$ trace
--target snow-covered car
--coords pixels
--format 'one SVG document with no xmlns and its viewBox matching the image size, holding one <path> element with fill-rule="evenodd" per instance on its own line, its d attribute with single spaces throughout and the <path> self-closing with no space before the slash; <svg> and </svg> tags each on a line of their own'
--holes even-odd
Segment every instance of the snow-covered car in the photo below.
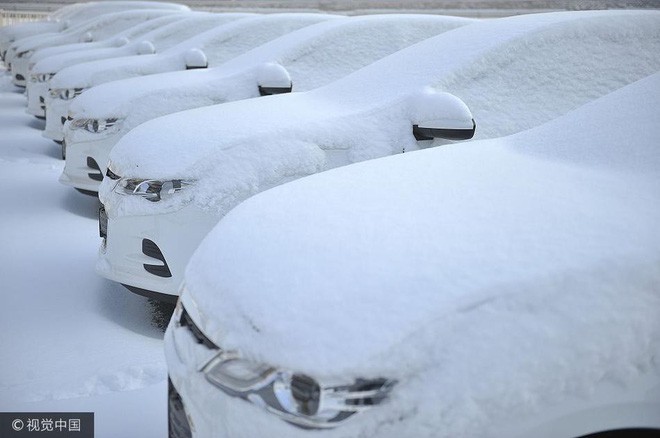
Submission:
<svg viewBox="0 0 660 438">
<path fill-rule="evenodd" d="M 504 138 L 485 140 L 355 164 L 285 184 L 251 198 L 229 213 L 199 246 L 186 270 L 184 291 L 164 338 L 170 379 L 170 436 L 227 437 L 317 437 L 439 438 L 443 437 L 654 438 L 660 434 L 660 253 L 660 163 L 658 109 L 660 105 L 660 73 L 605 96 L 545 125 Z"/>
<path fill-rule="evenodd" d="M 25 87 L 31 56 L 36 50 L 49 47 L 80 42 L 89 42 L 109 38 L 120 32 L 147 20 L 170 14 L 179 14 L 183 12 L 176 9 L 141 9 L 105 14 L 96 19 L 52 36 L 47 35 L 39 35 L 13 43 L 7 56 L 14 84 L 21 87 Z"/>
<path fill-rule="evenodd" d="M 30 80 L 27 84 L 28 106 L 28 113 L 45 118 L 45 102 L 48 92 L 50 79 L 63 68 L 83 62 L 159 52 L 167 49 L 178 43 L 210 29 L 253 14 L 235 13 L 217 14 L 202 12 L 189 12 L 184 14 L 173 14 L 148 21 L 106 40 L 96 43 L 81 43 L 54 47 L 37 51 L 32 58 L 36 62 L 34 66 L 30 67 Z M 82 50 L 86 45 L 88 50 Z"/>
<path fill-rule="evenodd" d="M 256 48 L 217 67 L 203 71 L 175 72 L 111 82 L 94 87 L 73 101 L 69 108 L 68 118 L 72 121 L 65 126 L 66 163 L 60 182 L 88 192 L 96 193 L 105 171 L 110 150 L 124 134 L 143 122 L 163 115 L 198 107 L 281 92 L 310 90 L 329 83 L 379 59 L 422 40 L 469 23 L 475 20 L 435 15 L 407 15 L 390 14 L 353 17 L 348 19 L 327 21 L 292 32 Z M 115 123 L 104 130 L 95 130 L 95 126 L 108 126 L 108 119 Z"/>
<path fill-rule="evenodd" d="M 165 2 L 125 1 L 97 1 L 91 2 L 70 4 L 59 9 L 48 16 L 48 20 L 14 24 L 0 28 L 0 55 L 5 61 L 5 53 L 12 42 L 40 34 L 48 33 L 52 36 L 57 33 L 104 14 L 126 10 L 147 8 L 152 9 L 174 9 L 182 11 L 190 9 L 184 6 Z"/>
<path fill-rule="evenodd" d="M 75 17 L 76 12 L 82 12 L 83 8 L 83 3 L 75 3 L 61 8 L 48 15 L 45 20 L 14 23 L 0 28 L 0 59 L 4 60 L 6 52 L 10 44 L 18 39 L 24 38 L 43 33 L 58 32 L 65 30 L 70 24 L 66 21 L 68 17 Z"/>
<path fill-rule="evenodd" d="M 125 46 L 130 44 L 137 37 L 139 42 L 131 44 L 139 44 L 143 35 L 183 18 L 185 15 L 196 14 L 191 12 L 183 14 L 169 14 L 143 22 L 113 36 L 100 41 L 67 44 L 40 49 L 34 52 L 30 58 L 26 79 L 27 113 L 40 118 L 45 118 L 45 96 L 48 91 L 48 82 L 55 73 L 65 67 L 86 60 L 90 53 L 97 54 L 97 58 L 112 57 L 117 52 L 121 53 L 126 50 Z M 150 47 L 144 46 L 143 50 L 149 51 Z"/>
<path fill-rule="evenodd" d="M 460 27 L 402 50 L 326 86 L 310 91 L 233 102 L 176 113 L 146 122 L 126 134 L 111 151 L 108 170 L 98 192 L 105 207 L 100 216 L 103 239 L 96 268 L 97 272 L 138 292 L 153 291 L 169 297 L 177 294 L 184 267 L 195 248 L 215 223 L 234 206 L 260 191 L 316 172 L 351 163 L 446 144 L 446 140 L 431 140 L 435 135 L 467 139 L 475 132 L 471 112 L 479 126 L 475 138 L 490 138 L 514 133 L 542 124 L 604 94 L 657 71 L 660 67 L 660 12 L 597 11 L 528 15 L 486 21 Z"/>
<path fill-rule="evenodd" d="M 271 40 L 290 32 L 325 20 L 341 18 L 335 15 L 307 13 L 286 13 L 247 17 L 215 28 L 188 39 L 160 53 L 130 56 L 82 63 L 62 69 L 50 81 L 51 93 L 46 99 L 46 126 L 43 135 L 57 142 L 63 141 L 63 127 L 68 115 L 68 106 L 73 98 L 89 88 L 110 81 L 173 71 L 200 68 L 214 67 Z"/>
</svg>

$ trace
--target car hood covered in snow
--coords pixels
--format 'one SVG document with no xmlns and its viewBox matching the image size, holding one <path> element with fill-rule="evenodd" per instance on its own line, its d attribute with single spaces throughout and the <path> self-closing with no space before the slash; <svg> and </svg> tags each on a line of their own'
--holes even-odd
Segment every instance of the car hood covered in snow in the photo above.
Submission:
<svg viewBox="0 0 660 438">
<path fill-rule="evenodd" d="M 114 172 L 125 177 L 150 178 L 180 178 L 197 180 L 193 199 L 200 207 L 222 215 L 241 201 L 258 192 L 293 179 L 335 166 L 415 150 L 420 147 L 412 135 L 412 126 L 419 114 L 438 109 L 419 108 L 416 104 L 429 94 L 425 87 L 452 93 L 467 102 L 477 124 L 477 137 L 484 138 L 505 135 L 539 125 L 576 107 L 660 69 L 660 12 L 600 12 L 529 15 L 477 23 L 459 28 L 419 43 L 314 91 L 235 102 L 173 114 L 144 123 L 124 136 L 111 152 L 110 161 Z M 123 199 L 116 214 L 152 212 L 173 206 L 169 203 L 146 203 L 142 200 Z M 103 202 L 110 202 L 111 183 L 103 181 L 99 192 Z M 603 59 L 612 60 L 605 70 L 597 70 Z M 186 202 L 190 199 L 183 195 L 170 202 Z M 432 145 L 447 144 L 435 140 Z"/>
<path fill-rule="evenodd" d="M 390 403 L 369 411 L 372 420 L 342 425 L 342 436 L 376 436 L 383 437 L 406 436 L 489 436 L 494 418 L 516 422 L 519 416 L 574 396 L 588 398 L 598 386 L 609 383 L 620 393 L 643 374 L 660 372 L 660 293 L 660 166 L 658 106 L 660 102 L 660 73 L 601 98 L 542 126 L 507 137 L 473 142 L 356 164 L 287 184 L 251 198 L 227 215 L 202 243 L 188 265 L 183 301 L 205 334 L 222 348 L 239 350 L 248 359 L 320 377 L 387 377 L 399 380 Z M 222 423 L 229 431 L 237 425 Z"/>
<path fill-rule="evenodd" d="M 389 14 L 356 17 L 340 20 L 330 20 L 295 31 L 260 46 L 217 67 L 204 70 L 166 73 L 153 77 L 143 77 L 103 84 L 93 88 L 72 102 L 69 111 L 74 118 L 122 118 L 124 127 L 132 128 L 147 120 L 177 111 L 236 100 L 259 96 L 258 87 L 260 81 L 272 63 L 284 67 L 290 76 L 294 91 L 305 91 L 328 83 L 413 43 L 473 22 L 469 19 L 429 15 L 412 15 Z"/>
<path fill-rule="evenodd" d="M 246 17 L 214 28 L 186 40 L 160 53 L 150 55 L 130 56 L 84 63 L 62 69 L 51 81 L 51 88 L 86 88 L 110 81 L 176 70 L 186 70 L 185 55 L 190 49 L 201 49 L 208 59 L 209 66 L 216 66 L 255 47 L 282 35 L 306 26 L 337 17 L 332 15 L 304 13 L 292 13 L 290 14 L 275 14 Z"/>
</svg>

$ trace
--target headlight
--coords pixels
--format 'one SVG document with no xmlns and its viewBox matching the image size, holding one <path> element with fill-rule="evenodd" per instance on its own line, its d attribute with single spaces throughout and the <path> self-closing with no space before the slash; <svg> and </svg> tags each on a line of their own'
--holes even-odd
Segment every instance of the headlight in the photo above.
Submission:
<svg viewBox="0 0 660 438">
<path fill-rule="evenodd" d="M 158 180 L 131 178 L 122 178 L 117 181 L 113 192 L 123 195 L 135 195 L 140 196 L 152 202 L 157 202 L 168 198 L 192 183 L 193 182 L 177 179 L 164 181 Z"/>
<path fill-rule="evenodd" d="M 71 123 L 71 129 L 83 129 L 91 133 L 100 133 L 106 131 L 116 131 L 119 127 L 119 120 L 116 118 L 111 118 L 107 119 L 74 119 Z"/>
<path fill-rule="evenodd" d="M 79 95 L 83 92 L 84 88 L 74 88 L 70 89 L 51 89 L 50 94 L 52 98 L 58 98 L 64 100 L 69 100 Z"/>
<path fill-rule="evenodd" d="M 43 83 L 49 81 L 54 75 L 54 73 L 45 73 L 41 74 L 31 75 L 31 80 L 32 82 L 36 82 Z"/>
<path fill-rule="evenodd" d="M 325 385 L 309 376 L 256 363 L 241 359 L 237 353 L 223 351 L 202 369 L 207 380 L 230 395 L 245 399 L 265 409 L 292 424 L 306 428 L 333 428 L 357 413 L 369 409 L 385 400 L 395 382 L 387 379 L 359 379 L 348 385 Z"/>
<path fill-rule="evenodd" d="M 31 56 L 34 52 L 33 50 L 27 50 L 29 51 L 24 51 L 17 54 L 17 57 L 20 58 L 26 58 Z"/>
</svg>

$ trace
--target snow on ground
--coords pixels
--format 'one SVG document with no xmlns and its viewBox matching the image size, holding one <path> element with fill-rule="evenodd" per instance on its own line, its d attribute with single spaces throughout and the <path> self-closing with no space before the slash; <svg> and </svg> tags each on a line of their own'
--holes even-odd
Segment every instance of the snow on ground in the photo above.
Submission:
<svg viewBox="0 0 660 438">
<path fill-rule="evenodd" d="M 73 191 L 56 182 L 63 168 L 56 145 L 40 136 L 44 123 L 24 113 L 25 97 L 11 84 L 9 75 L 2 69 L 0 76 L 0 246 L 0 289 L 3 295 L 3 315 L 0 322 L 2 360 L 0 364 L 0 411 L 96 411 L 96 437 L 141 436 L 164 436 L 166 428 L 166 371 L 162 349 L 162 331 L 153 321 L 152 306 L 144 299 L 128 292 L 121 286 L 105 280 L 94 274 L 93 266 L 98 246 L 97 200 Z"/>
</svg>

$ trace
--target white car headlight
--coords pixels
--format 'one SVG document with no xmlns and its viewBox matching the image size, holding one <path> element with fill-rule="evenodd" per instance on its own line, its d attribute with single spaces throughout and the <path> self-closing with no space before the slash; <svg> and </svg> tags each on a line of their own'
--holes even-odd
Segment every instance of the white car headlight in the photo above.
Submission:
<svg viewBox="0 0 660 438">
<path fill-rule="evenodd" d="M 118 178 L 118 176 L 108 169 L 106 175 L 111 179 L 118 180 L 114 188 L 114 192 L 123 195 L 136 195 L 144 198 L 152 202 L 156 202 L 167 199 L 173 195 L 193 183 L 192 181 L 178 179 L 170 180 L 141 179 L 139 178 Z"/>
<path fill-rule="evenodd" d="M 54 73 L 43 73 L 41 74 L 35 74 L 31 75 L 31 82 L 36 82 L 43 83 L 49 81 L 54 75 Z"/>
<path fill-rule="evenodd" d="M 107 119 L 74 119 L 70 125 L 71 129 L 83 129 L 91 133 L 115 132 L 119 129 L 120 125 L 120 120 L 116 118 L 109 118 Z"/>
<path fill-rule="evenodd" d="M 241 359 L 237 353 L 221 351 L 219 355 L 203 368 L 206 379 L 229 395 L 242 398 L 265 409 L 286 421 L 300 427 L 325 429 L 336 427 L 355 414 L 369 409 L 385 400 L 396 381 L 384 379 L 358 379 L 351 384 L 343 385 L 325 385 L 309 376 L 256 363 Z"/>
<path fill-rule="evenodd" d="M 58 98 L 64 100 L 69 100 L 81 94 L 85 90 L 82 88 L 69 88 L 65 89 L 51 89 L 50 94 L 52 98 Z"/>
</svg>

